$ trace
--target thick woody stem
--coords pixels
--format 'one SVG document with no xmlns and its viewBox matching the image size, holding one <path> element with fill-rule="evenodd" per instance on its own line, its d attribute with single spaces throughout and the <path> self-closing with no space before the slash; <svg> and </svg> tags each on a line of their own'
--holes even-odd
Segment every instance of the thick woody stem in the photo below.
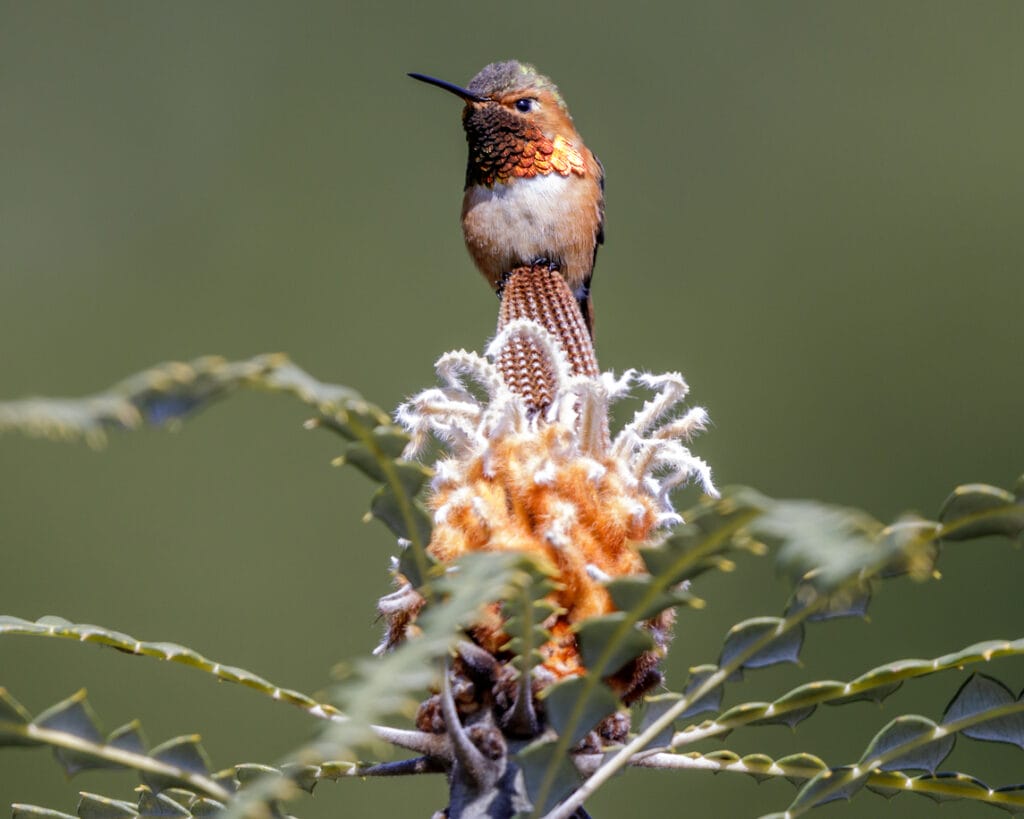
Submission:
<svg viewBox="0 0 1024 819">
<path fill-rule="evenodd" d="M 599 372 L 593 344 L 575 297 L 559 272 L 544 263 L 517 268 L 509 272 L 504 282 L 498 324 L 499 332 L 515 319 L 530 319 L 544 328 L 560 341 L 574 375 L 598 376 Z M 534 411 L 543 412 L 553 401 L 556 379 L 551 363 L 530 339 L 520 337 L 509 339 L 496 363 L 503 379 L 512 391 L 523 396 Z"/>
</svg>

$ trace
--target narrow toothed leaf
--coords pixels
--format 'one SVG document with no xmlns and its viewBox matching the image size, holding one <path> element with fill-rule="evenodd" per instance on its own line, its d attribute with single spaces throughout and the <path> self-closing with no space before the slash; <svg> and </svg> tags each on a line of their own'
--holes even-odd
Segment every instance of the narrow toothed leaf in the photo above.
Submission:
<svg viewBox="0 0 1024 819">
<path fill-rule="evenodd" d="M 639 718 L 633 728 L 637 733 L 641 733 L 648 728 L 681 700 L 682 696 L 676 692 L 644 697 L 639 710 Z M 650 741 L 650 747 L 670 746 L 676 725 L 672 721 Z"/>
<path fill-rule="evenodd" d="M 696 700 L 680 715 L 680 719 L 691 719 L 699 714 L 719 711 L 721 707 L 721 701 L 724 693 L 723 686 L 718 685 Z M 685 696 L 690 697 L 706 682 L 708 678 L 719 670 L 717 666 L 711 665 L 702 665 L 690 669 L 690 674 L 684 692 Z"/>
<path fill-rule="evenodd" d="M 138 720 L 134 720 L 118 728 L 110 734 L 107 740 L 107 744 L 117 749 L 138 755 L 146 755 L 146 747 L 144 739 L 141 733 L 141 725 Z"/>
<path fill-rule="evenodd" d="M 600 683 L 592 686 L 587 692 L 587 680 L 582 677 L 573 677 L 559 682 L 545 689 L 543 696 L 544 707 L 552 726 L 561 737 L 571 723 L 572 729 L 568 743 L 569 747 L 574 746 L 603 719 L 616 711 L 620 705 L 618 699 L 608 687 Z"/>
<path fill-rule="evenodd" d="M 942 724 L 948 725 L 969 717 L 981 716 L 988 712 L 996 712 L 991 719 L 963 728 L 961 733 L 974 739 L 1012 744 L 1024 750 L 1024 713 L 1020 710 L 1010 713 L 998 714 L 1012 706 L 1021 704 L 1021 698 L 1017 697 L 1000 681 L 983 674 L 973 674 L 960 688 L 945 710 Z"/>
<path fill-rule="evenodd" d="M 124 801 L 112 799 L 95 794 L 82 792 L 77 809 L 78 819 L 134 819 L 138 814 L 137 808 L 130 803 Z"/>
<path fill-rule="evenodd" d="M 802 625 L 783 632 L 785 621 L 779 618 L 764 617 L 747 620 L 731 628 L 725 640 L 719 662 L 719 666 L 726 666 L 738 661 L 740 669 L 756 669 L 780 663 L 796 663 L 802 646 L 804 633 Z"/>
<path fill-rule="evenodd" d="M 895 718 L 876 735 L 861 758 L 861 764 L 870 770 L 877 768 L 884 771 L 921 770 L 934 774 L 937 768 L 950 753 L 955 743 L 955 734 L 946 732 L 932 721 L 922 716 L 910 715 Z"/>
<path fill-rule="evenodd" d="M 971 776 L 957 772 L 940 772 L 933 775 L 926 774 L 909 779 L 907 787 L 941 804 L 947 802 L 966 798 L 983 799 L 991 789 L 983 782 Z M 927 785 L 931 787 L 921 789 L 919 785 Z M 1018 806 L 1018 812 L 1024 810 L 1024 806 Z M 1005 806 L 995 803 L 999 808 Z"/>
<path fill-rule="evenodd" d="M 534 804 L 534 810 L 537 815 L 546 813 L 578 787 L 580 780 L 579 774 L 567 754 L 557 752 L 557 743 L 550 741 L 539 741 L 531 744 L 517 754 L 516 759 L 523 772 L 527 793 L 534 802 L 542 786 L 546 789 L 547 795 L 542 804 Z"/>
<path fill-rule="evenodd" d="M 747 773 L 753 776 L 756 781 L 760 782 L 770 778 L 772 769 L 775 763 L 770 757 L 764 754 L 756 753 L 743 756 L 739 761 L 741 765 L 745 768 Z"/>
<path fill-rule="evenodd" d="M 397 536 L 409 540 L 418 539 L 418 543 L 425 544 L 429 543 L 432 526 L 429 515 L 420 504 L 407 498 L 400 500 L 390 486 L 383 486 L 375 492 L 371 501 L 371 514 L 380 520 Z"/>
<path fill-rule="evenodd" d="M 279 769 L 265 765 L 253 763 L 237 764 L 234 769 L 236 777 L 241 785 L 243 786 L 256 781 L 266 776 L 281 776 L 281 772 Z"/>
<path fill-rule="evenodd" d="M 807 617 L 808 622 L 820 622 L 848 617 L 865 618 L 872 598 L 869 589 L 846 586 L 826 595 L 819 591 L 812 582 L 802 582 L 796 587 L 785 612 L 786 617 L 794 616 L 813 603 L 817 609 Z M 823 595 L 827 600 L 822 603 Z"/>
<path fill-rule="evenodd" d="M 70 697 L 44 711 L 32 723 L 37 727 L 67 734 L 94 745 L 103 745 L 103 738 L 98 726 L 97 719 L 86 699 L 85 691 L 81 690 Z M 87 752 L 67 748 L 55 747 L 53 753 L 69 777 L 83 770 L 90 769 L 118 767 Z"/>
<path fill-rule="evenodd" d="M 308 793 L 312 794 L 321 777 L 321 766 L 309 765 L 287 764 L 282 766 L 281 770 L 283 774 L 296 783 L 297 786 Z"/>
<path fill-rule="evenodd" d="M 616 578 L 605 585 L 617 609 L 635 614 L 637 620 L 645 620 L 655 616 L 667 608 L 679 606 L 688 606 L 694 608 L 701 608 L 704 602 L 687 590 L 677 587 L 655 594 L 651 593 L 651 577 L 647 575 L 631 575 Z"/>
<path fill-rule="evenodd" d="M 799 753 L 776 759 L 776 764 L 786 772 L 786 778 L 795 785 L 808 780 L 828 769 L 826 763 L 818 757 L 807 753 Z"/>
<path fill-rule="evenodd" d="M 11 819 L 76 819 L 76 817 L 55 810 L 28 804 L 23 804 L 15 803 L 11 805 Z"/>
<path fill-rule="evenodd" d="M 946 540 L 956 541 L 993 535 L 1002 535 L 1012 538 L 1020 538 L 1024 532 L 1024 501 L 1003 489 L 982 484 L 971 484 L 957 487 L 945 502 L 939 514 L 939 520 L 943 524 L 942 537 Z"/>
<path fill-rule="evenodd" d="M 633 621 L 627 621 L 625 612 L 616 612 L 608 615 L 588 618 L 580 623 L 577 629 L 577 637 L 583 662 L 589 672 L 602 677 L 610 676 L 643 653 L 655 647 L 654 640 L 648 632 L 642 629 Z"/>
<path fill-rule="evenodd" d="M 225 804 L 213 799 L 207 798 L 198 798 L 188 807 L 194 819 L 212 819 L 222 813 L 225 809 Z"/>
<path fill-rule="evenodd" d="M 142 789 L 138 803 L 139 816 L 143 819 L 191 819 L 192 815 L 189 809 L 165 794 L 155 794 L 147 789 Z"/>
<path fill-rule="evenodd" d="M 209 772 L 209 764 L 205 753 L 199 743 L 199 735 L 187 735 L 172 739 L 153 748 L 150 754 L 153 758 L 178 768 L 186 773 L 207 776 Z M 156 792 L 180 783 L 180 778 L 145 772 L 141 775 L 144 782 Z"/>
<path fill-rule="evenodd" d="M 31 719 L 29 712 L 4 688 L 0 687 L 0 747 L 7 746 L 27 746 L 37 744 L 35 740 L 30 739 L 24 734 Z"/>
<path fill-rule="evenodd" d="M 85 691 L 81 690 L 70 697 L 47 709 L 33 720 L 33 724 L 40 728 L 50 729 L 69 734 L 94 744 L 100 744 L 103 740 L 95 715 L 87 703 Z"/>
<path fill-rule="evenodd" d="M 827 804 L 841 799 L 848 800 L 865 785 L 867 772 L 857 774 L 850 767 L 842 767 L 822 771 L 803 787 L 789 807 L 789 811 L 805 811 L 812 807 Z"/>
</svg>

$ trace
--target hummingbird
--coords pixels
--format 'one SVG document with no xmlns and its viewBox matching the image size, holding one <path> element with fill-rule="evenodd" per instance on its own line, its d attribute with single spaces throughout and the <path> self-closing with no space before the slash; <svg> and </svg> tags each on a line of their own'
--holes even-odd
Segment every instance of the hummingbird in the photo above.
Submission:
<svg viewBox="0 0 1024 819">
<path fill-rule="evenodd" d="M 597 249 L 604 240 L 604 170 L 598 158 L 584 145 L 558 88 L 532 65 L 513 60 L 487 64 L 465 88 L 427 75 L 410 73 L 411 77 L 451 92 L 465 101 L 462 120 L 469 148 L 462 211 L 462 226 L 466 246 L 478 269 L 501 297 L 506 276 L 516 267 L 546 265 L 562 275 L 578 304 L 588 331 L 593 336 L 593 311 L 590 290 Z"/>
</svg>

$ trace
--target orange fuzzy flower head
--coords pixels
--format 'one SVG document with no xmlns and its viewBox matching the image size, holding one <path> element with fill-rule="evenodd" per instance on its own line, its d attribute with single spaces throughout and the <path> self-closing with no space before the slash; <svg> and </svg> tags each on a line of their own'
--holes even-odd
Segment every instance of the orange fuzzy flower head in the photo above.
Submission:
<svg viewBox="0 0 1024 819">
<path fill-rule="evenodd" d="M 583 672 L 572 628 L 580 620 L 615 610 L 604 584 L 608 579 L 645 570 L 636 547 L 658 541 L 668 527 L 681 522 L 668 497 L 672 489 L 694 478 L 708 494 L 716 494 L 708 466 L 686 448 L 690 437 L 704 428 L 708 417 L 702 408 L 677 411 L 689 388 L 678 373 L 651 375 L 628 371 L 619 379 L 606 372 L 595 376 L 575 374 L 558 339 L 534 321 L 519 318 L 507 324 L 491 344 L 486 358 L 463 350 L 443 355 L 436 367 L 443 386 L 424 391 L 399 408 L 396 418 L 412 435 L 406 457 L 417 457 L 431 436 L 443 442 L 448 453 L 437 462 L 429 502 L 435 521 L 428 552 L 444 565 L 474 551 L 515 551 L 533 554 L 555 569 L 554 613 L 546 624 L 552 639 L 543 648 L 542 673 L 555 680 Z M 500 364 L 509 351 L 527 347 L 544 361 L 545 378 L 553 384 L 551 401 L 539 409 L 507 385 Z M 609 406 L 636 385 L 654 393 L 613 439 L 609 434 Z M 480 646 L 498 656 L 506 640 L 500 608 L 494 606 L 471 633 Z M 392 623 L 384 644 L 395 643 L 411 619 L 381 608 Z M 671 614 L 648 624 L 662 651 L 668 642 Z"/>
</svg>

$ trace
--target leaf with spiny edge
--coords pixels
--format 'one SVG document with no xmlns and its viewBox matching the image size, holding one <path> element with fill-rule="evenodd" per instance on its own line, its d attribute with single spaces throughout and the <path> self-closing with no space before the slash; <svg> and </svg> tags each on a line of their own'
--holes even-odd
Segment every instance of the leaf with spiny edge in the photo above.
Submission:
<svg viewBox="0 0 1024 819">
<path fill-rule="evenodd" d="M 28 804 L 13 803 L 11 806 L 11 819 L 76 819 L 76 817 L 59 811 Z"/>
<path fill-rule="evenodd" d="M 644 696 L 636 708 L 636 715 L 633 720 L 634 729 L 638 733 L 642 732 L 670 710 L 681 699 L 682 695 L 674 692 Z M 675 728 L 674 723 L 670 723 L 653 737 L 649 747 L 660 747 L 670 745 Z"/>
<path fill-rule="evenodd" d="M 689 719 L 703 713 L 720 711 L 724 691 L 721 685 L 714 687 L 689 704 L 685 710 L 679 715 L 679 719 Z M 688 679 L 684 691 L 685 697 L 691 697 L 714 674 L 719 670 L 717 666 L 709 664 L 704 664 L 690 669 Z"/>
<path fill-rule="evenodd" d="M 45 710 L 35 720 L 21 721 L 30 715 L 8 695 L 0 701 L 13 705 L 8 709 L 19 718 L 6 723 L 0 722 L 0 731 L 13 735 L 13 739 L 30 740 L 32 744 L 50 746 L 69 777 L 86 768 L 127 768 L 136 770 L 144 781 L 158 790 L 184 785 L 193 791 L 226 800 L 233 790 L 233 778 L 226 774 L 210 775 L 197 737 L 184 737 L 165 743 L 149 752 L 145 751 L 138 721 L 120 727 L 104 740 L 83 689 L 82 690 Z M 110 804 L 101 798 L 93 807 Z"/>
<path fill-rule="evenodd" d="M 209 774 L 209 761 L 200 743 L 200 737 L 194 734 L 173 738 L 151 749 L 150 756 L 179 770 L 206 778 Z M 172 786 L 181 780 L 177 777 L 142 772 L 143 781 L 154 790 L 159 791 Z"/>
<path fill-rule="evenodd" d="M 377 741 L 369 725 L 395 713 L 412 713 L 423 693 L 437 678 L 441 661 L 449 655 L 463 635 L 463 630 L 475 622 L 486 605 L 515 596 L 522 587 L 533 583 L 540 570 L 530 556 L 509 552 L 477 552 L 464 557 L 455 564 L 433 569 L 444 574 L 432 581 L 437 593 L 437 602 L 429 603 L 418 617 L 419 634 L 382 657 L 361 660 L 356 664 L 354 676 L 336 688 L 335 695 L 345 708 L 347 719 L 332 721 L 316 739 L 294 757 L 303 764 L 319 764 L 326 760 L 353 760 L 359 748 L 376 747 Z"/>
<path fill-rule="evenodd" d="M 104 445 L 108 429 L 133 430 L 147 425 L 164 426 L 177 423 L 238 388 L 252 388 L 293 395 L 319 413 L 307 426 L 331 429 L 351 443 L 342 458 L 384 487 L 373 499 L 372 513 L 399 536 L 409 539 L 418 555 L 416 559 L 421 575 L 426 569 L 425 549 L 431 532 L 429 516 L 413 500 L 431 473 L 421 465 L 400 459 L 409 436 L 393 422 L 388 414 L 348 387 L 320 382 L 281 354 L 267 354 L 232 363 L 217 356 L 205 356 L 187 363 L 173 362 L 161 364 L 123 380 L 105 392 L 79 399 L 33 399 L 0 403 L 0 432 L 13 431 L 59 439 L 85 438 L 92 446 Z"/>
<path fill-rule="evenodd" d="M 90 624 L 76 624 L 55 616 L 45 616 L 34 622 L 7 615 L 0 615 L 0 635 L 17 635 L 66 639 L 113 648 L 121 652 L 180 664 L 206 672 L 222 681 L 240 684 L 274 700 L 292 705 L 321 718 L 337 715 L 337 710 L 300 692 L 282 688 L 247 670 L 216 662 L 187 647 L 164 641 L 141 641 L 132 636 Z M 3 729 L 7 711 L 13 715 L 27 712 L 15 703 L 10 706 L 4 696 L 0 694 L 0 746 L 7 740 Z M 117 745 L 112 736 L 111 744 Z"/>
<path fill-rule="evenodd" d="M 562 680 L 546 688 L 542 695 L 545 710 L 551 725 L 560 736 L 568 736 L 568 746 L 573 747 L 579 742 L 604 718 L 616 712 L 619 706 L 619 700 L 609 688 L 603 685 L 587 687 L 585 678 L 577 676 Z"/>
<path fill-rule="evenodd" d="M 646 620 L 656 616 L 666 609 L 683 605 L 695 609 L 703 608 L 706 603 L 688 590 L 678 586 L 653 595 L 648 594 L 652 575 L 625 575 L 614 578 L 605 585 L 616 608 L 621 611 L 627 611 L 640 620 Z"/>
<path fill-rule="evenodd" d="M 653 636 L 639 625 L 631 613 L 615 612 L 610 614 L 591 617 L 581 621 L 574 628 L 577 637 L 581 659 L 588 672 L 602 678 L 613 675 L 631 661 L 655 647 Z"/>
<path fill-rule="evenodd" d="M 25 730 L 32 719 L 30 714 L 4 687 L 0 687 L 0 747 L 7 746 L 30 746 L 39 743 L 27 736 Z"/>
<path fill-rule="evenodd" d="M 126 801 L 113 799 L 97 794 L 86 792 L 80 792 L 80 799 L 76 811 L 80 819 L 131 819 L 139 815 L 139 811 L 135 805 Z"/>
<path fill-rule="evenodd" d="M 560 743 L 549 740 L 537 740 L 516 754 L 516 760 L 522 770 L 527 793 L 534 802 L 533 815 L 543 815 L 578 787 L 580 780 L 579 774 L 568 755 L 559 750 Z M 538 794 L 542 789 L 547 791 L 541 802 L 537 802 Z"/>
<path fill-rule="evenodd" d="M 941 537 L 945 540 L 955 541 L 997 535 L 1020 539 L 1024 534 L 1024 475 L 1018 483 L 1018 491 L 1016 495 L 1000 488 L 982 484 L 968 484 L 957 487 L 944 503 L 939 514 L 939 520 L 942 525 Z"/>
<path fill-rule="evenodd" d="M 864 767 L 886 771 L 909 770 L 922 770 L 934 775 L 938 767 L 950 753 L 955 743 L 955 734 L 945 732 L 935 723 L 926 717 L 915 715 L 907 715 L 893 719 L 874 737 L 859 761 Z M 903 746 L 910 746 L 906 752 L 898 752 Z"/>
<path fill-rule="evenodd" d="M 733 626 L 728 633 L 719 658 L 719 667 L 737 664 L 737 672 L 747 669 L 757 669 L 781 663 L 796 663 L 803 643 L 804 631 L 802 623 L 790 628 L 791 622 L 777 617 L 758 617 L 749 619 Z M 778 635 L 765 644 L 758 645 L 774 634 Z"/>
<path fill-rule="evenodd" d="M 770 703 L 755 702 L 738 704 L 713 719 L 713 730 L 689 728 L 673 736 L 672 744 L 677 748 L 692 742 L 692 737 L 724 736 L 740 727 L 781 723 L 789 724 L 801 721 L 811 715 L 818 705 L 839 706 L 861 701 L 879 704 L 908 680 L 948 670 L 960 671 L 966 666 L 1005 657 L 1018 657 L 1024 655 L 1024 639 L 1013 641 L 987 641 L 929 660 L 912 660 L 898 661 L 879 666 L 849 682 L 826 680 L 806 683 L 791 690 Z M 719 669 L 715 666 L 701 666 L 691 670 L 691 676 L 685 692 L 690 695 L 709 677 Z M 692 704 L 680 718 L 690 718 L 705 711 L 717 711 L 723 688 L 717 687 L 707 697 L 716 697 L 715 704 L 699 709 Z M 1009 691 L 997 681 L 992 680 L 993 692 L 1004 692 L 989 703 L 995 707 L 1009 703 L 1012 697 Z M 1018 737 L 1015 726 L 1019 724 L 1015 716 L 1010 724 L 996 722 L 997 736 Z M 984 723 L 976 728 L 965 729 L 962 733 L 973 738 L 986 739 L 973 733 L 983 733 L 987 728 Z M 949 713 L 958 719 L 961 712 L 953 711 Z M 978 674 L 983 682 L 992 679 Z"/>
<path fill-rule="evenodd" d="M 540 648 L 552 635 L 542 624 L 559 608 L 548 596 L 558 587 L 553 580 L 554 568 L 536 563 L 534 569 L 502 604 L 502 613 L 506 617 L 502 629 L 510 639 L 500 648 L 513 654 L 512 664 L 519 674 L 517 701 L 517 720 L 533 723 L 530 711 L 524 710 L 532 697 L 532 668 L 543 660 Z"/>
<path fill-rule="evenodd" d="M 984 674 L 972 674 L 962 685 L 946 708 L 943 717 L 943 725 L 951 724 L 987 711 L 997 711 L 1010 708 L 1019 703 L 1024 695 L 1016 696 L 999 680 Z M 1024 750 L 1024 712 L 1018 710 L 1002 716 L 998 716 L 963 729 L 962 733 L 972 739 L 1012 744 Z"/>
</svg>

